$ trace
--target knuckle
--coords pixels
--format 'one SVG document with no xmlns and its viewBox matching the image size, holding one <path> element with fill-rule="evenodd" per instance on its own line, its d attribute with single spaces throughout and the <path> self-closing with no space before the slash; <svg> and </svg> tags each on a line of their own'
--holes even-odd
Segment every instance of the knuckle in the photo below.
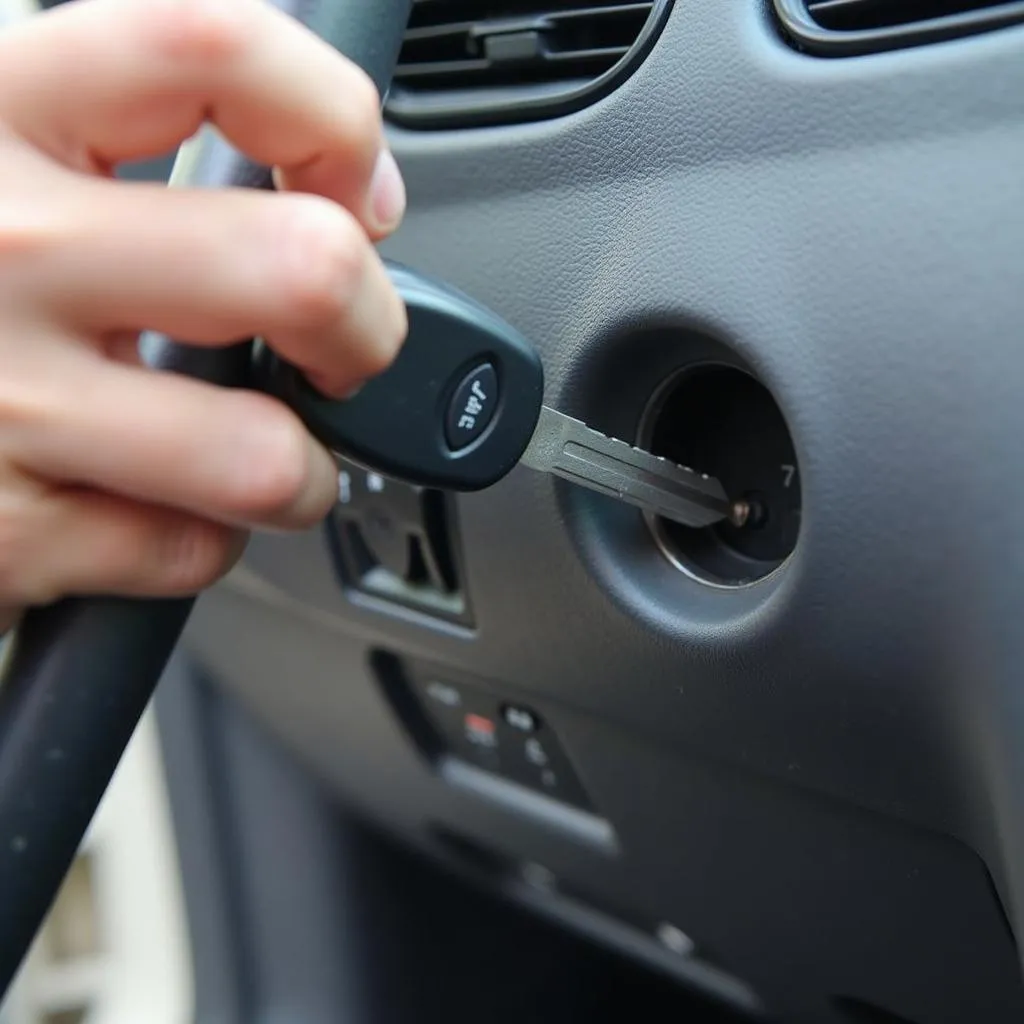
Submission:
<svg viewBox="0 0 1024 1024">
<path fill-rule="evenodd" d="M 17 449 L 19 436 L 41 424 L 55 421 L 61 413 L 63 393 L 59 386 L 51 382 L 45 385 L 34 377 L 23 373 L 9 372 L 0 376 L 0 437 L 8 449 Z"/>
<path fill-rule="evenodd" d="M 334 326 L 349 306 L 362 281 L 365 271 L 367 243 L 353 217 L 340 207 L 327 200 L 310 197 L 296 197 L 295 208 L 291 211 L 286 231 L 289 237 L 288 251 L 295 256 L 288 261 L 288 272 L 283 280 L 284 298 L 290 320 L 301 329 L 318 330 Z"/>
<path fill-rule="evenodd" d="M 53 215 L 31 205 L 0 204 L 0 269 L 6 274 L 46 255 L 54 249 L 62 233 Z"/>
<path fill-rule="evenodd" d="M 38 231 L 37 225 L 29 224 L 7 215 L 5 210 L 0 209 L 0 265 L 7 262 L 17 262 L 37 254 L 46 235 Z"/>
<path fill-rule="evenodd" d="M 87 207 L 86 200 L 90 184 L 75 176 L 21 139 L 6 137 L 4 126 L 0 123 L 0 284 L 8 291 L 17 291 L 23 282 L 40 277 L 37 272 L 46 268 L 45 261 L 82 238 L 83 220 L 79 212 Z M 74 164 L 77 143 L 61 139 L 65 160 Z"/>
<path fill-rule="evenodd" d="M 154 0 L 150 3 L 141 5 L 140 12 L 144 27 L 154 49 L 174 63 L 198 64 L 215 67 L 238 56 L 247 46 L 247 16 L 251 13 L 249 4 L 239 0 Z"/>
</svg>

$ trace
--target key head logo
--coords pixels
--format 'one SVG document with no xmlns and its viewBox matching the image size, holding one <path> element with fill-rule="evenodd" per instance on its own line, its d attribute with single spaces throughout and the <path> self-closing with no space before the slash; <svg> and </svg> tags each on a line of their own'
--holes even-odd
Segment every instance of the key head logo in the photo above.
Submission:
<svg viewBox="0 0 1024 1024">
<path fill-rule="evenodd" d="M 499 395 L 498 380 L 495 368 L 491 363 L 484 363 L 465 375 L 453 391 L 447 413 L 445 435 L 449 447 L 454 453 L 464 449 L 481 436 L 493 419 L 497 408 Z"/>
</svg>

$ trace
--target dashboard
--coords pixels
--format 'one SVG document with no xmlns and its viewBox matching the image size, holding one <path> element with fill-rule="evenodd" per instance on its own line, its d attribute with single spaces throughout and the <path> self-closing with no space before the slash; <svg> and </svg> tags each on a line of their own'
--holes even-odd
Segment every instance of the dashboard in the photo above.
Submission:
<svg viewBox="0 0 1024 1024">
<path fill-rule="evenodd" d="M 415 850 L 752 1015 L 797 1021 L 1001 1022 L 1021 1019 L 1024 1003 L 1014 930 L 1024 912 L 1024 631 L 1024 474 L 1020 473 L 1024 415 L 1024 5 L 933 0 L 680 0 L 638 4 L 419 1 L 387 107 L 391 141 L 408 183 L 409 213 L 384 255 L 457 286 L 529 338 L 545 364 L 545 402 L 605 432 L 715 475 L 759 509 L 755 524 L 689 530 L 521 467 L 487 491 L 457 496 L 409 487 L 341 460 L 338 507 L 325 527 L 297 537 L 258 535 L 233 576 L 202 599 L 185 638 L 189 654 L 345 805 Z"/>
</svg>

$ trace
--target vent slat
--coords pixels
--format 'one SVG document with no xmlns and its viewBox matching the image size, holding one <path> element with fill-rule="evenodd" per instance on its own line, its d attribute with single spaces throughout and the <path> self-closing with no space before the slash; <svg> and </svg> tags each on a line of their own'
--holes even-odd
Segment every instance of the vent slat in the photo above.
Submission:
<svg viewBox="0 0 1024 1024">
<path fill-rule="evenodd" d="M 850 31 L 906 25 L 1009 6 L 1014 0 L 941 0 L 812 0 L 807 7 L 816 21 L 824 27 L 839 31 Z"/>
<path fill-rule="evenodd" d="M 577 61 L 599 59 L 603 60 L 616 61 L 628 52 L 629 46 L 618 46 L 550 53 L 546 55 L 546 59 L 552 61 Z"/>
<path fill-rule="evenodd" d="M 526 18 L 496 19 L 484 22 L 467 22 L 445 23 L 408 29 L 404 38 L 406 44 L 459 36 L 476 36 L 502 34 L 523 31 L 540 31 L 556 29 L 558 25 L 579 20 L 591 20 L 597 23 L 604 19 L 638 15 L 645 20 L 653 4 L 646 3 L 618 4 L 604 8 L 590 8 L 568 11 L 554 11 Z"/>
<path fill-rule="evenodd" d="M 596 76 L 608 70 L 627 54 L 650 16 L 654 1 L 592 0 L 558 5 L 556 0 L 417 0 L 394 80 L 405 88 L 442 89 L 489 86 L 506 88 L 569 77 Z"/>
<path fill-rule="evenodd" d="M 808 0 L 807 6 L 815 17 L 828 16 L 834 12 L 857 12 L 867 20 L 873 20 L 884 13 L 893 12 L 893 16 L 905 22 L 921 21 L 963 12 L 1010 6 L 1015 0 Z"/>
<path fill-rule="evenodd" d="M 780 20 L 790 35 L 807 49 L 825 55 L 863 54 L 967 36 L 1024 22 L 1024 0 L 773 0 Z"/>
<path fill-rule="evenodd" d="M 583 106 L 589 90 L 595 96 L 610 89 L 620 74 L 623 78 L 648 49 L 673 0 L 414 0 L 413 13 L 404 40 L 386 110 L 403 123 L 440 125 L 443 120 L 482 123 L 484 112 L 493 113 L 496 120 L 511 120 L 516 110 L 557 113 L 559 89 L 570 106 Z"/>
<path fill-rule="evenodd" d="M 475 35 L 474 31 L 480 23 L 474 22 L 459 22 L 457 23 L 447 23 L 409 29 L 404 36 L 405 44 L 452 37 L 469 37 Z M 488 34 L 494 34 L 543 29 L 548 23 L 546 19 L 535 17 L 527 19 L 505 19 L 488 23 Z"/>
<path fill-rule="evenodd" d="M 413 29 L 429 25 L 494 21 L 506 18 L 528 17 L 537 14 L 566 13 L 576 10 L 585 11 L 596 11 L 634 6 L 650 8 L 653 3 L 632 3 L 621 0 L 581 0 L 560 3 L 556 0 L 418 0 L 414 5 L 409 27 Z"/>
<path fill-rule="evenodd" d="M 395 76 L 396 81 L 405 82 L 412 79 L 426 79 L 454 75 L 472 75 L 486 72 L 490 66 L 490 61 L 482 60 L 440 60 L 428 62 L 408 64 L 399 64 L 396 69 Z"/>
<path fill-rule="evenodd" d="M 470 60 L 433 61 L 425 63 L 398 65 L 395 78 L 404 82 L 415 79 L 422 81 L 453 76 L 486 76 L 492 69 L 492 63 L 486 59 Z M 597 49 L 563 52 L 549 53 L 538 59 L 538 63 L 559 65 L 599 61 L 607 63 L 609 66 L 628 52 L 628 47 L 610 47 Z M 564 73 L 559 69 L 559 75 Z"/>
<path fill-rule="evenodd" d="M 618 3 L 599 8 L 589 6 L 581 9 L 553 12 L 548 16 L 554 20 L 567 20 L 609 17 L 626 14 L 641 14 L 645 16 L 649 13 L 652 7 L 652 2 L 642 2 L 638 3 Z"/>
</svg>

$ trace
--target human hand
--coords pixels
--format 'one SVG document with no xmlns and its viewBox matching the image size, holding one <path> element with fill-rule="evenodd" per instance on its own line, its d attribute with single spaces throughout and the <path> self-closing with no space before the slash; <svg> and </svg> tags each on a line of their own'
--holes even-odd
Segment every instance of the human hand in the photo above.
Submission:
<svg viewBox="0 0 1024 1024">
<path fill-rule="evenodd" d="M 25 607 L 80 593 L 169 596 L 196 592 L 223 574 L 238 556 L 249 527 L 302 528 L 324 517 L 337 492 L 335 464 L 288 409 L 265 395 L 221 389 L 139 366 L 135 338 L 147 328 L 209 346 L 260 335 L 325 393 L 341 396 L 391 363 L 406 333 L 405 311 L 371 243 L 395 228 L 406 202 L 401 177 L 385 146 L 377 92 L 365 74 L 291 19 L 260 0 L 80 0 L 0 33 L 0 630 Z M 117 163 L 161 154 L 193 134 L 207 120 L 255 161 L 275 167 L 281 193 L 172 189 L 112 180 Z"/>
</svg>

